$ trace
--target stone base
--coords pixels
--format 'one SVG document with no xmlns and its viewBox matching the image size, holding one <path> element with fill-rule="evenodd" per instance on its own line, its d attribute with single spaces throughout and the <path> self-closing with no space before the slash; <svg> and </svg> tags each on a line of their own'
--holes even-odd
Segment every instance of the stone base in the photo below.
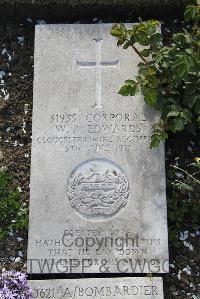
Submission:
<svg viewBox="0 0 200 299">
<path fill-rule="evenodd" d="M 164 299 L 163 290 L 163 282 L 161 277 L 147 278 L 149 277 L 127 277 L 125 278 L 98 278 L 76 279 L 70 279 L 38 280 L 34 280 L 28 281 L 33 290 L 33 298 L 41 299 L 44 298 L 65 299 L 70 298 L 77 299 L 81 298 L 82 299 L 92 298 L 101 299 L 105 298 L 114 299 L 127 299 L 131 298 L 144 299 Z"/>
</svg>

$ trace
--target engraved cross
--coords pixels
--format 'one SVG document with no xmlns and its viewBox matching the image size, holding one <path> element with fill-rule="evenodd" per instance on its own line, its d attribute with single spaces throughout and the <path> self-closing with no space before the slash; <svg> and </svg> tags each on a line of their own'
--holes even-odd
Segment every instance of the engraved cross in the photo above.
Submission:
<svg viewBox="0 0 200 299">
<path fill-rule="evenodd" d="M 117 67 L 117 66 L 119 63 L 119 59 L 111 61 L 101 61 L 101 53 L 102 39 L 101 38 L 95 39 L 94 40 L 96 43 L 96 61 L 88 62 L 82 62 L 77 60 L 77 63 L 79 67 L 84 68 L 90 68 L 95 67 L 96 69 L 96 101 L 94 105 L 95 108 L 102 108 L 102 88 L 101 71 L 102 67 Z"/>
</svg>

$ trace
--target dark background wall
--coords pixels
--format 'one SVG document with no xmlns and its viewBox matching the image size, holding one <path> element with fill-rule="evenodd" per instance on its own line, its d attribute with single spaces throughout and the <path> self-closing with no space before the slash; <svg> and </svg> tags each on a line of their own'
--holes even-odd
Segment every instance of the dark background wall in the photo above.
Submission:
<svg viewBox="0 0 200 299">
<path fill-rule="evenodd" d="M 128 16 L 132 19 L 139 16 L 145 18 L 162 17 L 166 18 L 169 16 L 180 14 L 181 15 L 186 4 L 191 3 L 191 0 L 0 0 L 0 16 L 9 17 L 19 16 L 20 17 L 26 16 L 41 18 L 57 19 L 59 20 L 68 18 L 72 19 L 83 18 L 94 16 L 102 17 L 100 16 L 111 16 L 116 19 L 121 18 L 123 21 L 123 16 Z"/>
</svg>

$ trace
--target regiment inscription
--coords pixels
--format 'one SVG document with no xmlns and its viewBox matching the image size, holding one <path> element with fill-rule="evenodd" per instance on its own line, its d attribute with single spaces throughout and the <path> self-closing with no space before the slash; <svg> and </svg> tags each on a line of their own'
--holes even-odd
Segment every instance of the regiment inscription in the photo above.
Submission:
<svg viewBox="0 0 200 299">
<path fill-rule="evenodd" d="M 79 152 L 86 149 L 90 152 L 100 152 L 115 151 L 117 152 L 132 151 L 143 143 L 148 147 L 149 141 L 149 128 L 147 123 L 147 119 L 143 112 L 125 113 L 107 113 L 104 111 L 85 113 L 70 113 L 65 112 L 53 114 L 49 116 L 49 125 L 55 133 L 54 135 L 40 135 L 36 137 L 36 142 L 45 144 L 61 146 L 65 152 Z M 79 125 L 85 122 L 85 126 L 81 126 Z"/>
</svg>

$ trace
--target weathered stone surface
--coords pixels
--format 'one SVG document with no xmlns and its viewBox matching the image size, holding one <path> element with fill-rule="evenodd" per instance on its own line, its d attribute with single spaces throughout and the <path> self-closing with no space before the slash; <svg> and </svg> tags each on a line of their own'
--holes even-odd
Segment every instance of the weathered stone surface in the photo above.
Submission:
<svg viewBox="0 0 200 299">
<path fill-rule="evenodd" d="M 129 277 L 125 278 L 98 278 L 92 279 L 50 280 L 34 280 L 29 282 L 33 290 L 33 298 L 41 299 L 42 298 L 47 298 L 64 299 L 69 298 L 80 299 L 95 298 L 97 299 L 108 298 L 122 299 L 127 298 L 144 299 L 148 298 L 155 299 L 163 299 L 163 287 L 162 278 L 134 278 Z"/>
<path fill-rule="evenodd" d="M 168 272 L 168 254 L 165 183 L 164 146 L 154 150 L 149 150 L 149 139 L 152 125 L 158 118 L 154 111 L 146 106 L 140 94 L 135 97 L 123 97 L 118 94 L 118 89 L 124 80 L 133 77 L 137 70 L 138 57 L 131 50 L 125 51 L 116 47 L 116 42 L 110 34 L 111 24 L 97 25 L 42 25 L 36 27 L 35 44 L 35 64 L 32 153 L 30 219 L 28 257 L 28 265 L 30 273 L 49 272 L 57 273 L 86 272 L 108 273 L 113 272 L 129 273 L 164 272 Z"/>
</svg>

